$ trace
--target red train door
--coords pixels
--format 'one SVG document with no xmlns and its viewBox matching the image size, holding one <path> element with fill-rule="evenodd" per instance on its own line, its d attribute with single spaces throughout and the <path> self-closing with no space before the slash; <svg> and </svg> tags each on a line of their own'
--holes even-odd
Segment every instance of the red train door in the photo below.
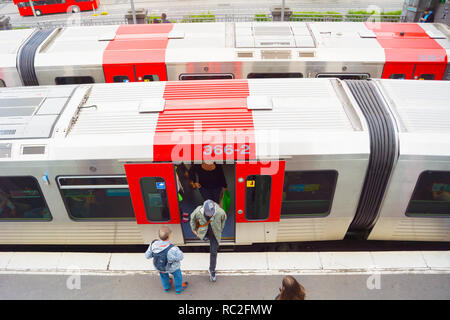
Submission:
<svg viewBox="0 0 450 320">
<path fill-rule="evenodd" d="M 145 241 L 149 242 L 158 237 L 158 230 L 162 223 L 169 225 L 173 232 L 171 240 L 176 243 L 183 243 L 183 237 L 180 225 L 180 218 L 178 204 L 177 187 L 175 179 L 174 165 L 171 163 L 153 163 L 149 164 L 125 164 L 124 166 L 137 223 L 140 227 Z"/>
<path fill-rule="evenodd" d="M 167 76 L 166 67 L 165 63 L 146 63 L 148 64 L 136 65 L 135 64 L 136 80 L 136 81 L 140 82 L 157 81 L 168 81 Z"/>
<path fill-rule="evenodd" d="M 414 74 L 412 78 L 412 79 L 419 80 L 441 80 L 443 77 L 445 70 L 446 64 L 421 63 L 417 63 L 415 67 Z"/>
<path fill-rule="evenodd" d="M 236 162 L 236 242 L 242 243 L 261 242 L 269 242 L 276 241 L 276 228 L 280 218 L 281 205 L 285 166 L 285 161 L 253 162 L 242 162 Z"/>
<path fill-rule="evenodd" d="M 104 68 L 105 79 L 106 83 L 121 82 L 135 82 L 136 80 L 134 65 L 105 65 Z"/>
</svg>

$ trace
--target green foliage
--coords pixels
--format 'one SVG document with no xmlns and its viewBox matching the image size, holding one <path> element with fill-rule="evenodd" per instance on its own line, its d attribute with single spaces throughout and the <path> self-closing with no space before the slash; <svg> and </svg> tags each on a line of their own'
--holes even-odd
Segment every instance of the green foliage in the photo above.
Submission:
<svg viewBox="0 0 450 320">
<path fill-rule="evenodd" d="M 180 22 L 215 22 L 216 20 L 215 15 L 210 13 L 208 10 L 208 13 L 204 13 L 193 15 L 188 15 L 184 16 L 182 21 Z"/>
<path fill-rule="evenodd" d="M 267 14 L 259 13 L 258 13 L 254 15 L 254 21 L 271 21 L 271 20 L 268 16 Z"/>
<path fill-rule="evenodd" d="M 343 19 L 343 15 L 338 12 L 332 11 L 321 12 L 309 11 L 302 11 L 300 12 L 293 12 L 293 13 L 290 18 L 290 21 L 312 21 L 316 20 L 323 21 L 342 21 Z"/>
</svg>

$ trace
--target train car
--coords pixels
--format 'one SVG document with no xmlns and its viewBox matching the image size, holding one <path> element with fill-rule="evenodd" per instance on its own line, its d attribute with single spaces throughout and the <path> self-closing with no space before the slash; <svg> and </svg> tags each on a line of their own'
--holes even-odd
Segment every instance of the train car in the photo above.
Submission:
<svg viewBox="0 0 450 320">
<path fill-rule="evenodd" d="M 223 239 L 225 245 L 331 240 L 342 240 L 347 236 L 357 234 L 369 239 L 381 239 L 449 241 L 450 203 L 448 196 L 450 164 L 448 101 L 450 97 L 450 82 L 392 80 L 363 81 L 331 79 L 250 79 L 100 84 L 6 88 L 0 89 L 0 244 L 145 244 L 154 239 L 161 224 L 171 225 L 175 244 L 202 245 L 182 218 L 184 204 L 180 191 L 180 167 L 212 160 L 222 165 L 231 199 Z M 195 195 L 189 204 L 193 208 L 203 202 L 198 190 L 192 190 Z M 429 119 L 422 129 L 414 121 L 423 118 Z M 401 237 L 391 230 L 398 228 L 404 231 Z M 439 227 L 425 232 L 426 225 Z M 413 208 L 404 211 L 410 200 Z M 403 99 L 410 95 L 415 99 Z"/>
<path fill-rule="evenodd" d="M 450 29 L 444 24 L 336 22 L 238 22 L 234 23 L 204 23 L 69 27 L 46 30 L 36 30 L 22 41 L 17 38 L 18 34 L 12 31 L 3 31 L 1 37 L 20 42 L 14 78 L 0 79 L 7 86 L 15 86 L 21 83 L 26 86 L 76 84 L 106 82 L 148 82 L 153 81 L 267 78 L 335 77 L 343 79 L 390 78 L 401 79 L 450 80 L 448 56 L 450 48 Z M 12 67 L 0 60 L 0 76 L 3 69 Z M 0 54 L 7 50 L 0 47 Z"/>
</svg>

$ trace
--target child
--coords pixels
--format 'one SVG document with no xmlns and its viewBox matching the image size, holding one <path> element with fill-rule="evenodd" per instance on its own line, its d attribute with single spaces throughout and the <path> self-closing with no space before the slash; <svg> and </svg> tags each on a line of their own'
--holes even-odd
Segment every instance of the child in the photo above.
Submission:
<svg viewBox="0 0 450 320">
<path fill-rule="evenodd" d="M 160 240 L 154 240 L 149 246 L 145 254 L 147 259 L 153 258 L 154 267 L 160 272 L 160 278 L 165 291 L 170 291 L 171 285 L 171 281 L 169 274 L 173 275 L 175 283 L 175 288 L 176 294 L 181 294 L 188 286 L 188 282 L 182 282 L 182 275 L 180 267 L 181 265 L 180 261 L 184 258 L 183 252 L 178 247 L 171 244 L 169 240 L 172 232 L 170 228 L 166 226 L 162 226 L 159 230 L 159 236 Z"/>
</svg>

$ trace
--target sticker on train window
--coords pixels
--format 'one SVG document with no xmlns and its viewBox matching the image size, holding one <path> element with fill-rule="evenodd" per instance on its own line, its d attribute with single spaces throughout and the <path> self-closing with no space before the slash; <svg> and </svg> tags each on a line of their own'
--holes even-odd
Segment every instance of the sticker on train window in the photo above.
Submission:
<svg viewBox="0 0 450 320">
<path fill-rule="evenodd" d="M 166 189 L 165 182 L 156 182 L 156 187 L 158 190 L 162 190 Z"/>
<path fill-rule="evenodd" d="M 247 180 L 247 187 L 255 187 L 255 180 Z"/>
</svg>

